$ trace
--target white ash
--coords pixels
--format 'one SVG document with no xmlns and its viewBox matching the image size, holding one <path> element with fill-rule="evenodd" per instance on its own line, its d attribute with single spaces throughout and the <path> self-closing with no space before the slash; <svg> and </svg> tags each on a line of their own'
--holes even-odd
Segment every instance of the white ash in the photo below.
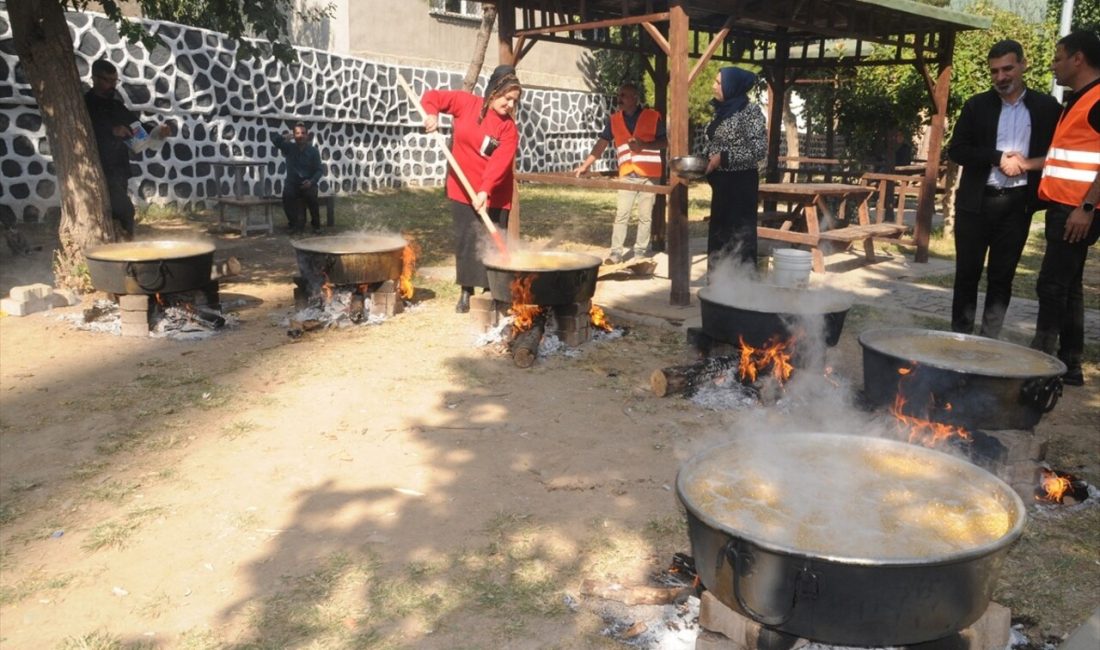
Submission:
<svg viewBox="0 0 1100 650">
<path fill-rule="evenodd" d="M 743 410 L 760 406 L 760 401 L 758 393 L 752 389 L 743 385 L 737 377 L 737 371 L 733 370 L 719 376 L 698 389 L 690 398 L 692 403 L 712 411 Z"/>
<path fill-rule="evenodd" d="M 239 318 L 234 314 L 226 314 L 204 307 L 195 307 L 195 312 L 180 307 L 168 307 L 155 315 L 155 321 L 150 328 L 150 336 L 156 338 L 167 338 L 175 340 L 201 340 L 211 337 L 221 329 L 235 327 L 239 324 Z M 203 319 L 203 316 L 224 319 L 222 325 L 218 326 Z"/>
<path fill-rule="evenodd" d="M 615 326 L 609 331 L 597 328 L 595 328 L 591 338 L 592 341 L 600 342 L 620 339 L 625 336 L 627 330 L 624 328 Z"/>
<path fill-rule="evenodd" d="M 496 326 L 476 336 L 474 342 L 475 347 L 482 347 L 486 346 L 506 343 L 506 333 L 510 331 L 513 319 L 510 315 L 500 319 Z"/>
<path fill-rule="evenodd" d="M 317 321 L 324 324 L 324 328 L 341 327 L 347 327 L 353 325 L 378 325 L 386 320 L 384 315 L 371 313 L 372 300 L 368 297 L 364 297 L 360 320 L 353 319 L 352 309 L 353 297 L 355 293 L 351 290 L 342 289 L 333 291 L 330 299 L 326 301 L 321 298 L 313 298 L 308 306 L 282 319 L 279 324 L 284 327 L 291 327 L 293 322 Z"/>
<path fill-rule="evenodd" d="M 575 358 L 579 357 L 581 353 L 579 349 L 572 348 L 564 343 L 554 333 L 546 333 L 539 342 L 538 355 L 541 359 L 556 355 L 564 356 L 568 358 Z"/>
<path fill-rule="evenodd" d="M 94 300 L 92 307 L 84 312 L 57 314 L 57 320 L 70 323 L 77 330 L 105 333 L 121 336 L 121 319 L 118 305 L 109 300 L 103 299 Z M 86 321 L 86 313 L 93 313 L 97 315 L 91 320 Z"/>
<path fill-rule="evenodd" d="M 658 606 L 642 605 L 627 608 L 625 612 L 606 610 L 602 615 L 607 625 L 601 632 L 605 636 L 612 638 L 625 645 L 643 650 L 694 650 L 700 630 L 698 623 L 700 600 L 694 596 L 690 596 L 681 603 Z M 633 637 L 625 638 L 621 636 L 640 621 L 645 624 L 645 631 Z"/>
</svg>

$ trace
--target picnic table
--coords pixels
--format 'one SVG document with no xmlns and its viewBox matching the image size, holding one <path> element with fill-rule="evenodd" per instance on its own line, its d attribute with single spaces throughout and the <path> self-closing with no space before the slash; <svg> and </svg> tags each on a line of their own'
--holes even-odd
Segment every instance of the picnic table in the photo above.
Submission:
<svg viewBox="0 0 1100 650">
<path fill-rule="evenodd" d="M 805 245 L 811 249 L 813 272 L 823 273 L 825 268 L 821 242 L 862 242 L 867 261 L 875 261 L 873 239 L 896 237 L 907 229 L 902 223 L 871 223 L 868 208 L 868 200 L 877 190 L 871 186 L 840 183 L 764 183 L 759 186 L 759 201 L 767 207 L 781 203 L 787 207 L 781 211 L 766 211 L 761 213 L 762 225 L 758 226 L 758 237 L 773 240 Z M 856 203 L 856 223 L 848 225 L 845 211 L 852 200 Z"/>
</svg>

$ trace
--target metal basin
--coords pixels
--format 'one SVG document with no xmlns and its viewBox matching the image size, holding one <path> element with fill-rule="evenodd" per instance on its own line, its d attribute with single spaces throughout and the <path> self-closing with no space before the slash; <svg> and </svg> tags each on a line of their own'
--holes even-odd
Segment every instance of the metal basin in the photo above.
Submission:
<svg viewBox="0 0 1100 650">
<path fill-rule="evenodd" d="M 690 155 L 672 158 L 669 162 L 670 170 L 678 176 L 687 180 L 697 180 L 703 178 L 706 174 L 706 170 L 709 161 L 707 157 L 703 156 Z"/>
<path fill-rule="evenodd" d="M 116 294 L 148 294 L 169 293 L 193 290 L 210 284 L 215 248 L 213 243 L 198 241 L 151 240 L 107 244 L 90 248 L 84 252 L 93 287 L 101 291 Z"/>
<path fill-rule="evenodd" d="M 379 283 L 388 280 L 396 280 L 401 276 L 404 249 L 408 243 L 403 237 L 392 235 L 337 235 L 308 238 L 292 241 L 300 271 L 310 284 L 314 292 L 326 281 L 334 285 L 358 285 Z"/>
<path fill-rule="evenodd" d="M 786 340 L 793 338 L 805 342 L 822 340 L 830 347 L 838 342 L 846 316 L 851 304 L 844 295 L 823 290 L 808 290 L 753 284 L 728 292 L 717 291 L 712 287 L 703 287 L 698 294 L 700 305 L 703 331 L 713 339 L 735 344 L 741 339 L 750 346 L 761 347 L 773 339 Z"/>
<path fill-rule="evenodd" d="M 974 429 L 1028 429 L 1036 425 L 1044 414 L 1054 408 L 1062 392 L 1061 376 L 1066 370 L 1065 364 L 1053 356 L 1012 343 L 976 336 L 939 331 L 907 328 L 868 330 L 858 336 L 863 350 L 864 394 L 871 405 L 891 406 L 899 395 L 906 400 L 902 410 L 907 415 Z"/>
<path fill-rule="evenodd" d="M 506 259 L 495 255 L 484 260 L 487 271 L 490 290 L 494 299 L 501 302 L 513 303 L 512 286 L 516 280 L 530 281 L 530 295 L 528 304 L 541 305 L 565 305 L 583 302 L 592 298 L 595 290 L 598 271 L 601 261 L 598 257 L 586 254 L 560 251 L 522 251 L 511 253 Z"/>
<path fill-rule="evenodd" d="M 677 493 L 687 512 L 690 539 L 700 580 L 722 603 L 772 629 L 819 642 L 845 646 L 904 646 L 949 636 L 976 621 L 987 608 L 1005 555 L 1024 530 L 1026 515 L 1022 500 L 1007 484 L 969 462 L 930 449 L 891 440 L 837 434 L 795 433 L 746 436 L 703 452 L 686 462 L 677 475 Z"/>
</svg>

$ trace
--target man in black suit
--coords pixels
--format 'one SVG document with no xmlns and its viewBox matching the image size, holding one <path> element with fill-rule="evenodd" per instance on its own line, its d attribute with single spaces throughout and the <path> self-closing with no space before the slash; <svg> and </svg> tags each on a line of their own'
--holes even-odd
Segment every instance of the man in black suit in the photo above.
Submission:
<svg viewBox="0 0 1100 650">
<path fill-rule="evenodd" d="M 1010 299 L 1015 271 L 1027 239 L 1033 214 L 1042 207 L 1037 195 L 1041 172 L 1026 171 L 1029 161 L 1041 161 L 1047 153 L 1061 109 L 1057 101 L 1049 95 L 1026 88 L 1022 79 L 1027 67 L 1021 44 L 1013 40 L 1001 40 L 990 49 L 988 60 L 993 88 L 973 96 L 965 103 L 948 147 L 948 157 L 964 168 L 955 197 L 956 209 L 955 241 L 956 263 L 951 327 L 953 331 L 970 334 L 974 327 L 978 288 L 988 251 L 987 285 L 980 335 L 995 338 L 999 336 Z"/>
</svg>

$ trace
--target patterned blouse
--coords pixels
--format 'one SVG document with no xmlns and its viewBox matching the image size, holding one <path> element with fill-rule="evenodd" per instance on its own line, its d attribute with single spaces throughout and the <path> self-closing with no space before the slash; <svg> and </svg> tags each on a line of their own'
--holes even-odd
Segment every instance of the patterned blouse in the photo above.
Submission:
<svg viewBox="0 0 1100 650">
<path fill-rule="evenodd" d="M 717 125 L 715 129 L 707 129 L 708 134 L 714 132 L 705 142 L 704 151 L 707 156 L 721 153 L 721 161 L 716 171 L 738 171 L 758 168 L 767 151 L 767 137 L 765 117 L 760 107 L 754 104 L 750 104 L 742 110 L 730 116 Z"/>
</svg>

